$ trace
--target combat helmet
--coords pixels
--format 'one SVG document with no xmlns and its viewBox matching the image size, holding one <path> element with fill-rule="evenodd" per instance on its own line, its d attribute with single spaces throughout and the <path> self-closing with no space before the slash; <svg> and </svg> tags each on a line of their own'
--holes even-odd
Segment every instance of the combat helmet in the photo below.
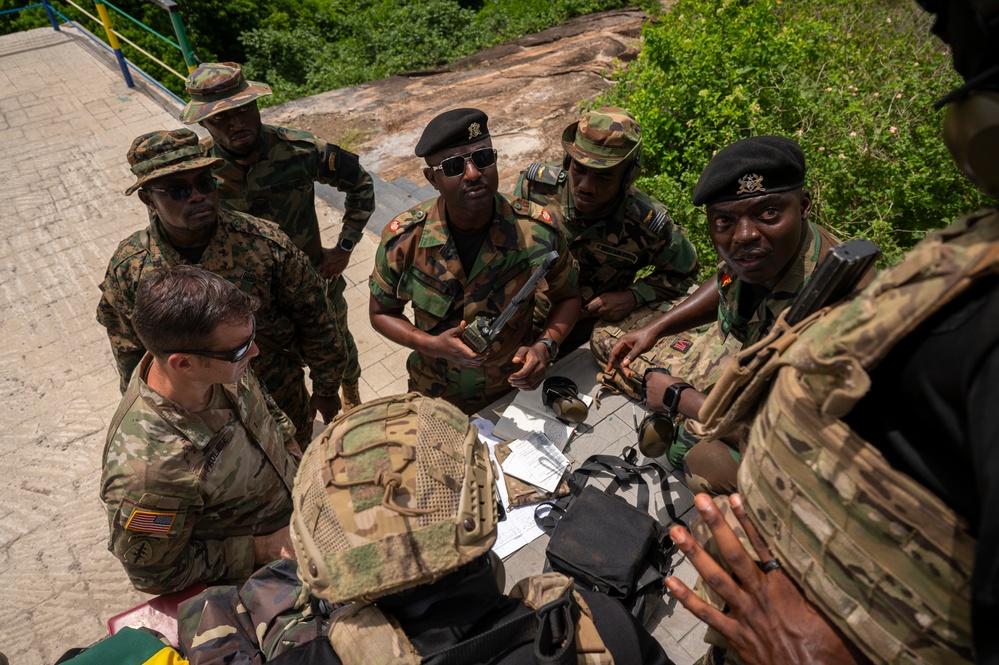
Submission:
<svg viewBox="0 0 999 665">
<path fill-rule="evenodd" d="M 488 552 L 495 541 L 498 512 L 495 484 L 496 472 L 475 427 L 461 410 L 448 402 L 412 393 L 368 402 L 339 417 L 305 452 L 294 484 L 291 535 L 299 565 L 299 576 L 310 585 L 314 594 L 333 602 L 371 602 L 381 597 L 435 581 Z"/>
</svg>

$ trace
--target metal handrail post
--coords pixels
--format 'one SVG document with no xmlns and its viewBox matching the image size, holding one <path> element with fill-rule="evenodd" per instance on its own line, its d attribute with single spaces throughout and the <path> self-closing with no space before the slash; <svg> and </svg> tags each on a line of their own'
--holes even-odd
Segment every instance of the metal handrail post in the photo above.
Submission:
<svg viewBox="0 0 999 665">
<path fill-rule="evenodd" d="M 50 5 L 49 0 L 41 0 L 49 20 L 52 26 L 55 31 L 60 31 L 56 18 L 55 14 Z"/>
<path fill-rule="evenodd" d="M 168 11 L 172 25 L 189 72 L 194 71 L 198 65 L 188 38 L 186 32 L 180 12 L 180 8 L 177 2 L 173 0 L 152 0 L 155 4 Z"/>
<path fill-rule="evenodd" d="M 111 20 L 105 4 L 101 0 L 97 0 L 95 4 L 107 36 L 109 44 L 112 48 L 121 70 L 127 86 L 131 89 L 135 87 L 134 83 L 125 58 L 120 47 L 120 44 L 111 26 Z"/>
</svg>

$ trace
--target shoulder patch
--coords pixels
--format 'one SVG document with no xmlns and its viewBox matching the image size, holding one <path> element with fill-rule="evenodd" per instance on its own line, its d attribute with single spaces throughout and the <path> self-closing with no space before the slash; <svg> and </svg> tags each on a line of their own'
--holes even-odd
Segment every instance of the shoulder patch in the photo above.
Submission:
<svg viewBox="0 0 999 665">
<path fill-rule="evenodd" d="M 304 130 L 285 128 L 287 127 L 272 126 L 276 135 L 282 139 L 293 141 L 302 140 L 311 141 L 315 138 L 314 135 Z"/>
<path fill-rule="evenodd" d="M 669 238 L 672 234 L 674 222 L 666 209 L 660 210 L 652 204 L 651 199 L 646 201 L 644 197 L 632 195 L 626 205 L 626 218 L 643 225 L 655 234 Z"/>
<path fill-rule="evenodd" d="M 523 208 L 514 207 L 519 211 L 524 210 L 531 219 L 543 222 L 546 226 L 556 227 L 558 223 L 555 217 L 550 211 L 540 204 L 535 202 L 521 199 L 514 199 L 522 204 Z"/>
<path fill-rule="evenodd" d="M 559 166 L 555 166 L 551 164 L 541 163 L 532 163 L 525 170 L 525 178 L 531 181 L 551 185 L 556 185 L 562 183 L 566 178 L 566 172 Z"/>
<path fill-rule="evenodd" d="M 160 534 L 164 535 L 168 534 L 177 516 L 176 512 L 155 511 L 146 509 L 135 508 L 124 527 L 126 530 L 144 533 Z"/>
<path fill-rule="evenodd" d="M 403 213 L 394 218 L 385 228 L 384 235 L 392 235 L 410 229 L 415 226 L 424 222 L 427 218 L 427 212 L 433 205 L 436 199 L 430 199 Z"/>
</svg>

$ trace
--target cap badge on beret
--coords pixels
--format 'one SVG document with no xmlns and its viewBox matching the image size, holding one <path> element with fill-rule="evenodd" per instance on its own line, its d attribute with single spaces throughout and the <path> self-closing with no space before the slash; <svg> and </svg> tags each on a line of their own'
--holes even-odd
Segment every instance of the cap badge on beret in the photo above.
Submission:
<svg viewBox="0 0 999 665">
<path fill-rule="evenodd" d="M 469 125 L 468 131 L 469 133 L 469 139 L 473 139 L 481 135 L 481 128 L 479 122 L 474 122 Z"/>
<path fill-rule="evenodd" d="M 763 186 L 763 176 L 752 173 L 747 173 L 737 181 L 739 185 L 736 195 L 756 193 L 763 193 L 767 191 Z"/>
</svg>

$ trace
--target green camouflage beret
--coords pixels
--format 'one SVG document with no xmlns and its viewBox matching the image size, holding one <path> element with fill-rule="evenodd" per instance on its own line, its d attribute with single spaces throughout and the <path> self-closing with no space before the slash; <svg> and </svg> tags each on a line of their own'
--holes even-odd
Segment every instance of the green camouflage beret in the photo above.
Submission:
<svg viewBox="0 0 999 665">
<path fill-rule="evenodd" d="M 415 149 L 415 154 L 419 157 L 425 157 L 444 149 L 463 146 L 477 142 L 489 137 L 487 124 L 488 118 L 484 112 L 473 108 L 459 108 L 447 111 L 437 116 L 428 123 Z"/>
<path fill-rule="evenodd" d="M 562 145 L 568 155 L 577 162 L 585 166 L 599 169 L 612 167 L 624 161 L 639 157 L 641 150 L 641 130 L 634 116 L 626 110 L 616 107 L 601 107 L 597 110 L 587 113 L 580 121 L 572 123 L 564 129 L 562 136 Z"/>
<path fill-rule="evenodd" d="M 142 135 L 134 140 L 127 153 L 127 158 L 133 174 L 137 176 L 137 181 L 124 192 L 129 195 L 149 181 L 171 174 L 205 168 L 213 168 L 221 165 L 223 160 L 206 156 L 204 147 L 199 144 L 198 136 L 192 131 L 186 128 L 171 131 L 161 130 Z"/>
<path fill-rule="evenodd" d="M 697 206 L 713 203 L 736 200 L 798 189 L 804 185 L 805 162 L 803 153 L 799 145 L 791 139 L 779 136 L 757 136 L 737 141 L 724 148 L 714 155 L 701 175 L 693 193 L 693 204 Z"/>
<path fill-rule="evenodd" d="M 316 595 L 332 602 L 365 602 L 437 580 L 488 552 L 495 541 L 498 516 L 495 482 L 496 471 L 466 414 L 449 402 L 411 393 L 367 402 L 341 415 L 307 448 L 296 477 L 293 492 L 294 509 L 290 530 L 301 576 Z"/>
<path fill-rule="evenodd" d="M 190 74 L 186 82 L 186 89 L 192 99 L 180 114 L 180 120 L 187 124 L 193 124 L 204 120 L 215 114 L 250 103 L 260 97 L 272 94 L 271 89 L 267 84 L 246 80 L 239 64 L 231 62 L 207 63 L 201 65 Z"/>
</svg>

